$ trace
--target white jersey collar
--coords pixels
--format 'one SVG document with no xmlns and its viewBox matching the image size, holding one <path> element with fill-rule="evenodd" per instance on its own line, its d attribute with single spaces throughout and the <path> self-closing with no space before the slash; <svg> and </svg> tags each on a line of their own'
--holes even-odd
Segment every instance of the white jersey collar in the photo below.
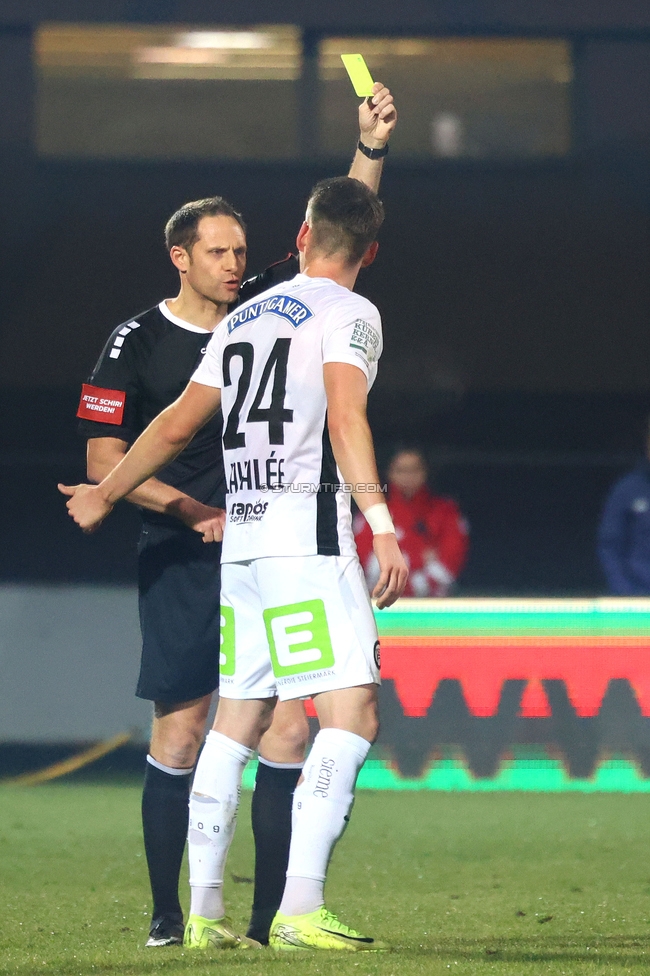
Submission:
<svg viewBox="0 0 650 976">
<path fill-rule="evenodd" d="M 174 324 L 190 332 L 206 334 L 211 335 L 211 331 L 194 325 L 176 316 L 170 311 L 167 305 L 167 300 L 163 300 L 158 307 L 163 316 L 165 317 Z"/>
</svg>

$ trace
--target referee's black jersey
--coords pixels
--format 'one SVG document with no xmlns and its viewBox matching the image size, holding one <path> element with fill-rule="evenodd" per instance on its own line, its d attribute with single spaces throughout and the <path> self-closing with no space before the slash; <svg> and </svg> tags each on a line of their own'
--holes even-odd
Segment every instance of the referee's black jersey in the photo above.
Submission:
<svg viewBox="0 0 650 976">
<path fill-rule="evenodd" d="M 211 334 L 174 316 L 163 302 L 118 326 L 110 336 L 88 381 L 83 387 L 78 412 L 80 434 L 87 438 L 114 437 L 131 444 L 156 416 L 182 393 L 205 353 Z M 222 419 L 219 411 L 195 436 L 188 446 L 157 475 L 159 479 L 207 505 L 225 507 L 225 480 L 221 445 Z M 240 300 L 247 300 L 277 283 L 292 278 L 298 271 L 297 261 L 292 255 L 242 285 Z M 174 518 L 143 509 L 142 516 L 146 521 L 178 527 L 178 521 Z"/>
</svg>

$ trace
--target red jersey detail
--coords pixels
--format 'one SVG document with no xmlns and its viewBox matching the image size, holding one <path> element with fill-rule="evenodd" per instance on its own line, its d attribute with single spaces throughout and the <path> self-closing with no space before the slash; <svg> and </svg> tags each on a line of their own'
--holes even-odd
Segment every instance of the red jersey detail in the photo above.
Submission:
<svg viewBox="0 0 650 976">
<path fill-rule="evenodd" d="M 78 418 L 116 425 L 122 425 L 126 396 L 126 392 L 122 391 L 96 387 L 88 384 L 83 384 L 81 396 L 77 414 Z"/>
</svg>

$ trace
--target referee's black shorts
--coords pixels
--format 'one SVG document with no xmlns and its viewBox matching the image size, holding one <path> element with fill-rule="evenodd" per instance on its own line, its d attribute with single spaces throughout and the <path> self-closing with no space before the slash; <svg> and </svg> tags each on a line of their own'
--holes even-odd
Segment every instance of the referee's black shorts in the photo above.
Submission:
<svg viewBox="0 0 650 976">
<path fill-rule="evenodd" d="M 171 704 L 189 701 L 212 693 L 218 684 L 220 644 L 220 568 L 221 544 L 203 543 L 201 535 L 184 526 L 175 528 L 147 523 L 143 526 L 138 547 L 139 608 L 142 637 L 142 660 L 136 695 L 141 698 Z"/>
</svg>

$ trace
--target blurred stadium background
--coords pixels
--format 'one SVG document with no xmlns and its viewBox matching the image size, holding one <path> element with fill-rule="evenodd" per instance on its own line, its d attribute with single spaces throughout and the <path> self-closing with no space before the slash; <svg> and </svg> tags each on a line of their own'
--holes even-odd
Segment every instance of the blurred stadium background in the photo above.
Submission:
<svg viewBox="0 0 650 976">
<path fill-rule="evenodd" d="M 145 738 L 149 706 L 132 698 L 139 646 L 134 592 L 137 515 L 125 505 L 95 538 L 86 538 L 70 523 L 55 485 L 84 478 L 84 446 L 74 432 L 78 391 L 112 326 L 174 292 L 175 278 L 162 244 L 163 222 L 183 201 L 218 192 L 241 208 L 249 226 L 251 274 L 290 250 L 309 188 L 319 177 L 345 171 L 354 146 L 354 97 L 337 58 L 344 49 L 363 52 L 374 74 L 393 88 L 401 116 L 381 186 L 388 213 L 379 260 L 360 283 L 385 316 L 386 349 L 370 409 L 380 460 L 401 440 L 421 443 L 441 491 L 457 498 L 471 525 L 471 555 L 457 592 L 462 599 L 517 597 L 516 604 L 492 603 L 492 625 L 476 624 L 477 603 L 430 609 L 414 631 L 386 624 L 388 639 L 407 637 L 430 649 L 476 638 L 487 656 L 516 637 L 556 642 L 558 659 L 578 653 L 580 641 L 619 663 L 586 711 L 577 705 L 563 672 L 498 670 L 497 698 L 481 712 L 452 664 L 433 689 L 427 712 L 409 712 L 394 676 L 385 682 L 384 753 L 400 777 L 423 786 L 431 769 L 453 769 L 443 789 L 496 781 L 507 764 L 556 761 L 554 782 L 592 783 L 602 762 L 623 763 L 619 788 L 645 789 L 650 766 L 643 660 L 635 672 L 630 647 L 644 658 L 650 608 L 639 601 L 613 609 L 597 601 L 606 592 L 595 554 L 596 523 L 608 486 L 641 454 L 650 404 L 650 181 L 650 8 L 644 0 L 477 0 L 473 3 L 421 0 L 359 4 L 246 0 L 230 7 L 189 0 L 5 0 L 0 6 L 0 185 L 6 254 L 0 265 L 3 339 L 0 378 L 3 423 L 0 588 L 0 755 L 7 774 L 67 754 L 73 746 L 135 727 Z M 417 668 L 403 647 L 402 669 Z M 552 597 L 553 605 L 523 602 Z"/>
</svg>

